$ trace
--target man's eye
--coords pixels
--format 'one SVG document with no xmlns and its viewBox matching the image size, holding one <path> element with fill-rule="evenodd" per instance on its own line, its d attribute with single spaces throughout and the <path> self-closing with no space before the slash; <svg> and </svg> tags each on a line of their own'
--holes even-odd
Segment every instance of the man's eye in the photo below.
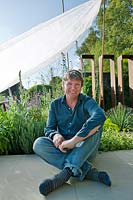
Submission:
<svg viewBox="0 0 133 200">
<path fill-rule="evenodd" d="M 71 83 L 67 83 L 67 86 L 71 86 L 72 84 Z"/>
</svg>

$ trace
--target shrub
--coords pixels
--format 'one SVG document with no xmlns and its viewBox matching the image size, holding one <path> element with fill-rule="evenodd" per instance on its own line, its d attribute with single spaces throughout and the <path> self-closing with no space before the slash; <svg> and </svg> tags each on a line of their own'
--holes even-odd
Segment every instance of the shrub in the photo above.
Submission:
<svg viewBox="0 0 133 200">
<path fill-rule="evenodd" d="M 0 154 L 8 154 L 6 153 L 14 154 L 31 153 L 33 152 L 32 147 L 34 140 L 38 137 L 42 135 L 43 135 L 43 130 L 45 126 L 46 122 L 46 117 L 45 112 L 42 112 L 41 108 L 33 107 L 35 106 L 29 107 L 28 108 L 24 102 L 20 102 L 18 103 L 13 103 L 7 111 L 3 113 L 1 113 L 0 126 Z"/>
<path fill-rule="evenodd" d="M 4 154 L 8 154 L 8 152 L 10 149 L 10 141 L 8 137 L 8 129 L 9 125 L 7 117 L 7 113 L 6 112 L 2 113 L 4 112 L 0 112 L 0 155 Z"/>
<path fill-rule="evenodd" d="M 84 78 L 84 84 L 83 89 L 84 93 L 88 95 L 88 96 L 92 96 L 92 76 L 88 76 L 90 77 Z"/>
<path fill-rule="evenodd" d="M 113 108 L 106 112 L 107 117 L 110 118 L 111 122 L 118 125 L 120 131 L 124 131 L 122 130 L 129 131 L 127 130 L 132 131 L 133 131 L 133 118 L 132 109 L 128 107 L 124 106 L 119 103 L 117 107 Z"/>
<path fill-rule="evenodd" d="M 107 118 L 104 124 L 103 129 L 105 131 L 107 131 L 110 127 L 110 129 L 115 131 L 118 132 L 120 131 L 120 129 L 117 124 L 113 123 L 110 118 Z"/>
<path fill-rule="evenodd" d="M 130 133 L 121 132 L 117 132 L 108 127 L 109 128 L 105 131 L 103 131 L 103 132 L 100 144 L 99 150 L 104 151 L 109 151 L 120 150 L 124 150 L 133 149 L 133 135 L 132 133 L 128 134 Z"/>
</svg>

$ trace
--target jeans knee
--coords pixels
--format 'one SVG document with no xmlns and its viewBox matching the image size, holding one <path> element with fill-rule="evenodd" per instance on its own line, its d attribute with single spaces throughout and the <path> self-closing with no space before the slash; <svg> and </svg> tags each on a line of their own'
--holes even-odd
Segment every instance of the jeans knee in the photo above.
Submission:
<svg viewBox="0 0 133 200">
<path fill-rule="evenodd" d="M 44 138 L 40 137 L 36 139 L 33 144 L 33 150 L 37 155 L 38 153 L 38 152 L 41 147 L 42 141 L 43 143 L 43 139 Z"/>
<path fill-rule="evenodd" d="M 37 140 L 40 138 L 38 138 L 34 141 L 33 146 L 33 150 L 36 154 L 37 142 L 38 144 Z"/>
<path fill-rule="evenodd" d="M 39 155 L 43 153 L 41 152 L 45 152 L 47 148 L 48 148 L 51 143 L 51 140 L 48 138 L 44 136 L 45 137 L 40 137 L 35 140 L 33 144 L 33 151 L 37 154 Z"/>
</svg>

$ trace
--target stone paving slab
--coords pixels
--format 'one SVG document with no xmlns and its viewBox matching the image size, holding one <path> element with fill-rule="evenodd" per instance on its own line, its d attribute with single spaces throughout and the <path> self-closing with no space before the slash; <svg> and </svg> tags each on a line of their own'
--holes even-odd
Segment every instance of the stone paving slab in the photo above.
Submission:
<svg viewBox="0 0 133 200">
<path fill-rule="evenodd" d="M 58 172 L 57 168 L 52 167 L 35 155 L 18 155 L 4 156 L 0 156 L 0 200 L 45 200 L 43 199 L 52 200 L 113 200 L 119 200 L 117 199 L 126 200 L 133 200 L 133 149 L 128 151 L 103 152 L 98 154 L 93 164 L 99 169 L 108 171 L 111 177 L 112 181 L 112 186 L 108 187 L 103 184 L 96 182 L 89 181 L 77 182 L 74 178 L 69 180 L 64 186 L 45 197 L 39 194 L 38 188 L 38 184 L 44 179 L 52 176 Z"/>
</svg>

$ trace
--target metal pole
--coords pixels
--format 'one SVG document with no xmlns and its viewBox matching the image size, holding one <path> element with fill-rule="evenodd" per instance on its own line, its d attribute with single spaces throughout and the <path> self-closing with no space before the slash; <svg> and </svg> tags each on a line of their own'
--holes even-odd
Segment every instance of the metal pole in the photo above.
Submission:
<svg viewBox="0 0 133 200">
<path fill-rule="evenodd" d="M 67 68 L 69 71 L 69 56 L 67 51 L 67 62 L 68 66 Z M 64 0 L 62 0 L 62 12 L 63 14 L 65 10 L 64 7 Z"/>
<path fill-rule="evenodd" d="M 102 55 L 104 55 L 104 45 L 105 31 L 105 0 L 104 0 L 104 4 L 103 7 L 104 5 L 103 10 L 103 20 L 102 33 Z"/>
<path fill-rule="evenodd" d="M 105 106 L 104 101 L 104 91 L 103 76 L 103 66 L 104 52 L 104 45 L 105 31 L 105 0 L 104 0 L 103 5 L 104 6 L 103 9 L 103 19 L 102 34 L 102 51 L 101 60 L 101 64 L 99 64 L 99 74 L 100 72 L 99 77 L 100 92 L 100 94 L 99 103 L 102 108 L 106 107 Z"/>
<path fill-rule="evenodd" d="M 64 0 L 62 0 L 62 11 L 64 14 Z"/>
</svg>

